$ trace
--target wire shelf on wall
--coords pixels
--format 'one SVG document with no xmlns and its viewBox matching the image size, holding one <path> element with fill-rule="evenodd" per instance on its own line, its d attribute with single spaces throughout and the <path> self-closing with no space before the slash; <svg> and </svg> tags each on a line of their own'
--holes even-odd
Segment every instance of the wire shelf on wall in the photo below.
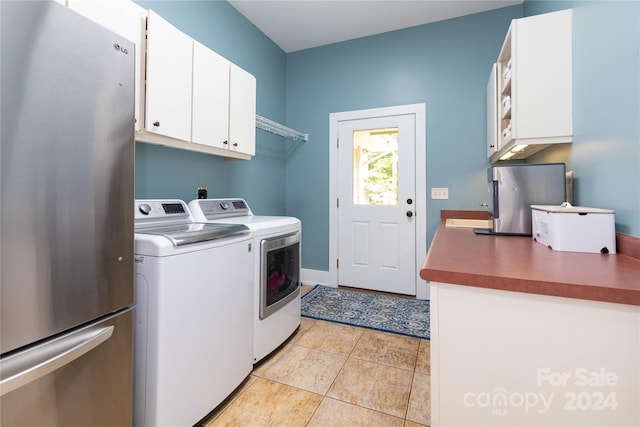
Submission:
<svg viewBox="0 0 640 427">
<path fill-rule="evenodd" d="M 256 115 L 256 127 L 266 131 L 286 138 L 287 137 L 293 138 L 295 140 L 301 140 L 306 142 L 308 139 L 308 135 L 295 130 L 278 123 L 258 115 Z"/>
</svg>

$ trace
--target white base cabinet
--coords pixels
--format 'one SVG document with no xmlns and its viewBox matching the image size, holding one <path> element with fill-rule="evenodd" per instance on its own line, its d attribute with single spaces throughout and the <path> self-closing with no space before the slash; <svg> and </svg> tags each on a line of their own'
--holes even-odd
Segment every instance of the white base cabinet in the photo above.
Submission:
<svg viewBox="0 0 640 427">
<path fill-rule="evenodd" d="M 572 124 L 572 9 L 512 20 L 496 64 L 497 84 L 495 94 L 488 94 L 488 102 L 490 97 L 495 97 L 496 107 L 487 109 L 487 127 L 498 128 L 496 151 L 489 153 L 489 158 L 492 162 L 510 159 L 524 159 L 552 144 L 572 142 L 573 131 Z M 487 145 L 493 144 L 488 140 Z M 496 108 L 498 113 L 494 115 Z"/>
<path fill-rule="evenodd" d="M 640 426 L 640 307 L 636 306 L 512 292 L 442 283 L 431 282 L 431 378 L 432 426 L 514 426 L 519 425 L 570 426 Z"/>
</svg>

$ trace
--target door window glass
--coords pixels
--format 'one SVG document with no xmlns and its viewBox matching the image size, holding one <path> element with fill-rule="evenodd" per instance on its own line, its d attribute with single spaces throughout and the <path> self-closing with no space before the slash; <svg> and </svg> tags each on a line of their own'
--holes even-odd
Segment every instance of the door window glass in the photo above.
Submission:
<svg viewBox="0 0 640 427">
<path fill-rule="evenodd" d="M 353 205 L 398 205 L 398 128 L 385 128 L 383 129 L 361 130 L 353 131 Z"/>
</svg>

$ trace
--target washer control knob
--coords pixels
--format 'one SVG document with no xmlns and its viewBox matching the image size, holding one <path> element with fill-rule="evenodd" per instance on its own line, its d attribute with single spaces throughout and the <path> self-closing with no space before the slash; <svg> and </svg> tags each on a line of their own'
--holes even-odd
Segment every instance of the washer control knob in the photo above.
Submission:
<svg viewBox="0 0 640 427">
<path fill-rule="evenodd" d="M 149 215 L 149 214 L 151 211 L 151 207 L 149 204 L 143 203 L 144 204 L 140 204 L 138 207 L 139 212 L 144 215 Z"/>
<path fill-rule="evenodd" d="M 221 202 L 219 205 L 222 210 L 228 210 L 229 206 L 228 203 L 224 202 Z"/>
</svg>

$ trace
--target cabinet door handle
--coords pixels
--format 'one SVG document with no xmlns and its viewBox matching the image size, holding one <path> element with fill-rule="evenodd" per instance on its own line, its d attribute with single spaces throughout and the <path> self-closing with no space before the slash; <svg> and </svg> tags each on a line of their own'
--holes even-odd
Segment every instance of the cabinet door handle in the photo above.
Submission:
<svg viewBox="0 0 640 427">
<path fill-rule="evenodd" d="M 406 214 L 407 217 L 411 218 L 413 216 L 413 212 L 411 211 L 407 211 Z"/>
<path fill-rule="evenodd" d="M 238 146 L 238 143 L 233 143 L 233 146 L 236 147 Z"/>
<path fill-rule="evenodd" d="M 414 201 L 410 198 L 407 199 L 407 204 L 411 205 L 413 202 Z"/>
<path fill-rule="evenodd" d="M 226 139 L 224 142 L 223 140 L 223 145 L 228 145 L 228 141 Z"/>
<path fill-rule="evenodd" d="M 157 121 L 153 123 L 153 126 L 156 127 L 160 127 L 160 125 L 159 121 Z"/>
</svg>

